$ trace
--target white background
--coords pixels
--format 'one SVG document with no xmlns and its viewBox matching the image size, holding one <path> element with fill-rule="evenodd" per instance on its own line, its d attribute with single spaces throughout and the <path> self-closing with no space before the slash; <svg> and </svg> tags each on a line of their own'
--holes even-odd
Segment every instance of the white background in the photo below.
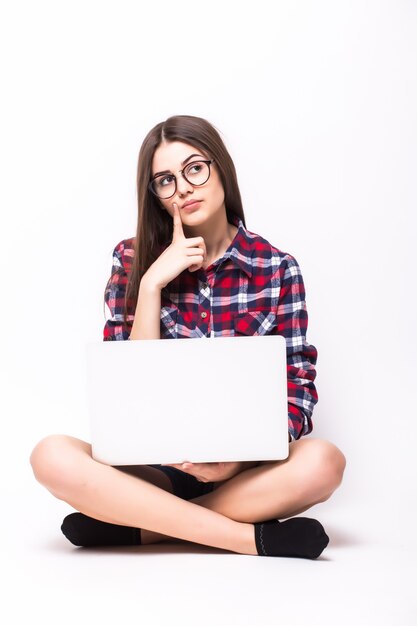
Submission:
<svg viewBox="0 0 417 626">
<path fill-rule="evenodd" d="M 156 4 L 123 1 L 17 2 L 0 4 L 1 113 L 0 132 L 2 288 L 1 292 L 2 364 L 2 494 L 19 521 L 2 536 L 19 531 L 19 546 L 31 528 L 30 518 L 47 531 L 39 545 L 42 551 L 52 533 L 58 543 L 59 520 L 70 508 L 55 499 L 34 480 L 29 463 L 30 452 L 41 436 L 61 432 L 88 439 L 83 353 L 88 340 L 101 339 L 104 320 L 103 291 L 110 272 L 112 248 L 123 238 L 134 236 L 136 225 L 136 160 L 142 140 L 152 126 L 174 114 L 202 115 L 219 129 L 236 165 L 248 228 L 297 258 L 305 281 L 309 319 L 307 340 L 318 348 L 317 379 L 319 401 L 314 413 L 314 435 L 331 440 L 343 450 L 348 462 L 343 485 L 320 510 L 335 518 L 338 536 L 360 536 L 381 545 L 415 551 L 415 464 L 416 404 L 415 261 L 411 246 L 415 239 L 417 149 L 416 2 L 402 0 L 382 1 L 192 2 L 159 0 Z M 402 607 L 404 625 L 409 617 L 407 596 L 391 606 Z M 115 372 L 114 389 L 123 389 L 123 366 Z M 404 575 L 399 591 L 409 579 Z"/>
</svg>

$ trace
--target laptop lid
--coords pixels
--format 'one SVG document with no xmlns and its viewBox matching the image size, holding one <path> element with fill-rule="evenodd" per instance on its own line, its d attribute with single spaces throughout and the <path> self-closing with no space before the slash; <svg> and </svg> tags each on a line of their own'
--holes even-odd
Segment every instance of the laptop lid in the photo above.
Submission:
<svg viewBox="0 0 417 626">
<path fill-rule="evenodd" d="M 267 335 L 173 340 L 140 340 L 109 342 L 89 342 L 86 347 L 87 365 L 87 389 L 93 458 L 109 465 L 154 464 L 161 463 L 278 460 L 288 457 L 288 418 L 287 395 L 286 342 L 282 335 Z"/>
</svg>

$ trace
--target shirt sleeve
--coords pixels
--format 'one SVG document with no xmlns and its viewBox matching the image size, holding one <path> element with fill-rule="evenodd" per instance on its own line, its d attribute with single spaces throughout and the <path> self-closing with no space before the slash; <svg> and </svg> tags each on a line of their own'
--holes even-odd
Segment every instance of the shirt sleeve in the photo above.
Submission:
<svg viewBox="0 0 417 626">
<path fill-rule="evenodd" d="M 287 254 L 280 268 L 281 286 L 277 308 L 277 332 L 285 337 L 287 350 L 288 406 L 289 432 L 292 441 L 310 433 L 313 427 L 312 418 L 313 409 L 318 400 L 318 396 L 314 381 L 316 377 L 315 365 L 317 360 L 317 349 L 306 341 L 308 318 L 305 297 L 305 288 L 300 268 L 295 258 Z"/>
<path fill-rule="evenodd" d="M 127 272 L 123 262 L 123 242 L 121 242 L 113 249 L 113 254 L 111 275 L 108 281 L 105 291 L 105 302 L 110 312 L 110 316 L 105 323 L 103 331 L 103 341 L 118 340 L 126 340 L 130 337 L 131 324 L 125 324 L 123 315 L 125 304 L 125 297 L 128 280 Z M 127 320 L 132 319 L 132 316 L 127 315 Z"/>
</svg>

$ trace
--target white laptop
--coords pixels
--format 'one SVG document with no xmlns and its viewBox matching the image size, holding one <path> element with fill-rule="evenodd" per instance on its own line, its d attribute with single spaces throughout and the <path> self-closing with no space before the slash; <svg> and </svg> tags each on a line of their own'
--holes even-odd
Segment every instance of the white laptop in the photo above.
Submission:
<svg viewBox="0 0 417 626">
<path fill-rule="evenodd" d="M 93 458 L 105 464 L 114 465 L 165 464 L 187 461 L 198 463 L 202 462 L 276 460 L 287 458 L 289 452 L 288 432 L 286 346 L 285 337 L 278 335 L 230 337 L 89 342 L 86 347 L 88 404 L 91 421 L 91 438 Z"/>
</svg>

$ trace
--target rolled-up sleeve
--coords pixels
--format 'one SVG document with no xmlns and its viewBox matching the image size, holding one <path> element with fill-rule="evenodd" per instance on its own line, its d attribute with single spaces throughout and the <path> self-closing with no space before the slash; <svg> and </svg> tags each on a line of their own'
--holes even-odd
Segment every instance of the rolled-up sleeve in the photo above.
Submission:
<svg viewBox="0 0 417 626">
<path fill-rule="evenodd" d="M 282 335 L 286 338 L 287 358 L 288 402 L 289 433 L 292 440 L 297 439 L 311 432 L 313 427 L 312 420 L 313 409 L 318 400 L 318 396 L 314 381 L 316 377 L 315 365 L 317 361 L 317 349 L 313 345 L 308 343 L 306 337 L 308 322 L 308 317 L 305 298 L 305 288 L 299 265 L 293 256 L 286 254 L 279 269 L 281 283 L 277 308 L 277 333 Z"/>
<path fill-rule="evenodd" d="M 110 312 L 110 316 L 105 323 L 103 331 L 103 341 L 118 340 L 126 340 L 130 337 L 131 323 L 134 317 L 128 314 L 126 325 L 124 322 L 125 295 L 128 282 L 128 277 L 123 258 L 124 242 L 122 241 L 114 248 L 113 253 L 111 275 L 106 286 L 104 300 Z"/>
</svg>

